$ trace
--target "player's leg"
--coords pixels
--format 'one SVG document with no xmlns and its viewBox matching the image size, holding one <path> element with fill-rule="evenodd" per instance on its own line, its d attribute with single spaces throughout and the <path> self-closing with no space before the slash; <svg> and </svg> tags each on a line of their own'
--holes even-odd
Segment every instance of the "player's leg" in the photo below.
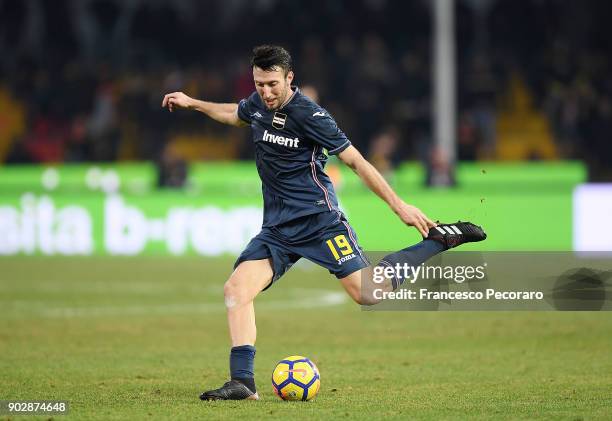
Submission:
<svg viewBox="0 0 612 421">
<path fill-rule="evenodd" d="M 362 283 L 362 279 L 366 278 L 371 279 L 372 267 L 370 267 L 358 270 L 344 277 L 339 279 L 341 284 L 347 293 L 357 304 L 368 305 L 365 298 L 373 295 L 363 292 Z M 386 284 L 390 286 L 390 281 Z M 385 286 L 381 286 L 383 289 Z"/>
<path fill-rule="evenodd" d="M 395 290 L 403 283 L 403 278 L 400 283 L 396 277 L 390 277 L 380 276 L 375 279 L 374 274 L 375 270 L 378 274 L 384 273 L 384 268 L 389 266 L 393 267 L 397 263 L 406 264 L 410 267 L 417 267 L 435 255 L 445 250 L 445 247 L 440 243 L 434 240 L 426 239 L 417 244 L 386 256 L 378 263 L 377 267 L 369 266 L 351 273 L 339 279 L 341 284 L 352 299 L 359 304 L 366 305 L 373 305 L 380 301 L 380 300 L 374 292 L 376 290 L 387 292 Z M 378 266 L 383 270 L 377 270 Z"/>
<path fill-rule="evenodd" d="M 231 380 L 223 385 L 223 387 L 205 392 L 199 397 L 203 400 L 238 400 L 245 399 L 258 400 L 255 384 L 254 375 L 254 366 L 256 331 L 255 315 L 253 302 L 255 298 L 271 281 L 273 277 L 272 263 L 270 258 L 241 261 L 224 285 L 224 297 L 232 347 L 230 353 L 230 372 Z"/>
<path fill-rule="evenodd" d="M 442 224 L 430 229 L 428 237 L 419 243 L 386 256 L 378 263 L 377 267 L 369 267 L 354 271 L 346 276 L 340 278 L 341 283 L 353 300 L 360 304 L 367 305 L 375 304 L 380 301 L 373 292 L 377 289 L 386 292 L 396 290 L 411 274 L 402 272 L 398 275 L 394 270 L 394 276 L 381 276 L 374 278 L 375 272 L 382 274 L 387 267 L 395 268 L 397 265 L 411 267 L 417 267 L 439 253 L 467 242 L 476 242 L 486 239 L 486 235 L 481 227 L 468 222 L 459 222 L 455 224 Z"/>
<path fill-rule="evenodd" d="M 256 329 L 253 299 L 272 281 L 273 273 L 271 258 L 264 259 L 244 261 L 239 264 L 224 285 L 224 297 L 228 320 L 230 337 L 233 347 L 248 345 L 254 346 L 256 338 Z"/>
<path fill-rule="evenodd" d="M 254 366 L 256 331 L 254 308 L 254 300 L 257 295 L 278 279 L 298 260 L 299 256 L 285 249 L 282 243 L 271 234 L 270 230 L 264 228 L 257 236 L 253 238 L 239 257 L 234 265 L 235 269 L 224 286 L 224 296 L 227 312 L 229 330 L 232 346 L 230 354 L 230 370 L 231 380 L 218 389 L 208 391 L 199 396 L 203 400 L 229 400 L 258 399 L 254 378 Z"/>
</svg>

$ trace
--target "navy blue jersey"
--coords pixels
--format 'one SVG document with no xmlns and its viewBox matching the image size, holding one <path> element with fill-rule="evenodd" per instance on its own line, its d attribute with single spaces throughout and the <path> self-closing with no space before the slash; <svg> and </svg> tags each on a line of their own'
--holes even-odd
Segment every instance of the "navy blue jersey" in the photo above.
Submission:
<svg viewBox="0 0 612 421">
<path fill-rule="evenodd" d="M 269 111 L 256 91 L 249 97 L 240 101 L 238 109 L 239 118 L 249 124 L 252 130 L 252 138 L 255 144 L 255 156 L 258 172 L 262 182 L 262 189 L 264 200 L 264 214 L 263 227 L 275 226 L 303 216 L 324 212 L 338 212 L 338 203 L 331 181 L 324 171 L 327 158 L 324 149 L 331 155 L 338 154 L 350 146 L 350 142 L 327 111 L 302 94 L 297 87 L 293 87 L 295 91 L 289 102 L 277 110 Z"/>
</svg>

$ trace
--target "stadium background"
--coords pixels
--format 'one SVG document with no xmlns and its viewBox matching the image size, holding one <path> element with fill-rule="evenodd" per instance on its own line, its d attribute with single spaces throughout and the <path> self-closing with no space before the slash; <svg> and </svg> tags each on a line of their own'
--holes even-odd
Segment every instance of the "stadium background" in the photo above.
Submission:
<svg viewBox="0 0 612 421">
<path fill-rule="evenodd" d="M 225 127 L 193 112 L 168 113 L 160 108 L 163 93 L 178 90 L 211 101 L 238 101 L 254 89 L 248 59 L 253 44 L 280 43 L 293 53 L 297 82 L 330 111 L 355 145 L 378 167 L 404 199 L 439 220 L 473 220 L 485 226 L 490 238 L 472 250 L 531 251 L 612 250 L 612 162 L 611 5 L 601 1 L 567 2 L 552 0 L 458 0 L 453 3 L 456 77 L 455 150 L 440 148 L 434 130 L 433 2 L 377 0 L 320 2 L 260 0 L 204 1 L 0 0 L 0 255 L 2 382 L 0 398 L 71 398 L 77 417 L 131 418 L 176 416 L 179 402 L 185 417 L 202 413 L 192 398 L 199 385 L 221 381 L 225 374 L 225 336 L 221 287 L 235 256 L 261 225 L 261 196 L 248 131 Z M 357 314 L 325 272 L 305 264 L 294 268 L 280 286 L 258 300 L 260 343 L 258 376 L 264 383 L 275 359 L 301 352 L 314 358 L 323 372 L 322 411 L 283 409 L 276 416 L 364 416 L 381 408 L 361 396 L 374 396 L 372 378 L 383 387 L 407 381 L 415 398 L 391 405 L 386 415 L 399 418 L 409 410 L 415 418 L 476 416 L 501 417 L 609 416 L 610 399 L 601 392 L 611 386 L 609 318 L 604 315 L 440 314 L 393 316 Z M 419 240 L 352 173 L 332 159 L 329 165 L 342 205 L 367 250 L 394 250 Z M 440 370 L 415 367 L 452 356 L 451 347 L 470 361 L 471 375 L 449 362 Z M 291 328 L 291 320 L 312 320 L 299 337 L 278 342 L 278 319 Z M 415 343 L 393 375 L 382 364 L 386 348 L 403 353 L 409 337 Z M 363 330 L 374 338 L 349 355 L 342 353 Z M 583 360 L 565 340 L 585 343 L 596 362 Z M 339 364 L 370 367 L 345 378 L 332 370 Z M 522 383 L 511 383 L 522 351 L 527 354 Z M 244 408 L 230 407 L 229 412 L 207 411 L 206 416 L 254 415 Z M 453 390 L 469 384 L 472 402 L 457 400 Z M 320 332 L 328 317 L 334 317 L 340 331 Z M 79 391 L 84 384 L 101 397 L 96 401 Z M 546 364 L 539 351 L 561 353 Z M 576 367 L 561 374 L 569 357 Z M 482 357 L 496 367 L 482 370 Z M 196 350 L 206 348 L 211 355 L 203 359 Z M 202 320 L 216 325 L 202 332 Z M 491 384 L 506 391 L 491 395 Z M 436 384 L 447 398 L 435 397 Z M 464 326 L 480 329 L 480 337 Z M 105 405 L 97 414 L 95 402 Z"/>
<path fill-rule="evenodd" d="M 456 151 L 460 172 L 453 174 L 448 151 L 437 147 L 432 121 L 432 14 L 427 2 L 330 2 L 310 9 L 300 2 L 196 2 L 136 1 L 30 2 L 2 1 L 1 23 L 0 146 L 0 183 L 3 225 L 2 253 L 83 254 L 125 254 L 106 247 L 104 195 L 118 193 L 154 223 L 134 225 L 134 242 L 145 242 L 133 254 L 170 251 L 164 245 L 167 217 L 175 203 L 194 211 L 211 204 L 222 217 L 232 208 L 245 205 L 247 214 L 234 245 L 220 248 L 220 252 L 235 252 L 258 227 L 259 215 L 250 207 L 260 205 L 255 171 L 247 169 L 253 150 L 246 131 L 223 126 L 193 113 L 168 114 L 158 105 L 164 93 L 177 90 L 214 101 L 240 100 L 253 90 L 248 61 L 251 45 L 273 40 L 286 46 L 294 53 L 298 84 L 317 95 L 356 145 L 394 183 L 394 187 L 437 219 L 458 218 L 478 220 L 492 229 L 487 249 L 601 249 L 573 232 L 574 223 L 588 232 L 593 215 L 572 215 L 572 191 L 580 182 L 610 180 L 610 92 L 609 29 L 603 22 L 610 9 L 602 2 L 560 6 L 556 1 L 458 1 L 455 12 L 457 72 Z M 344 205 L 368 249 L 394 249 L 405 243 L 383 234 L 400 225 L 347 173 L 332 163 Z M 83 236 L 80 247 L 66 244 L 66 252 L 28 242 L 19 218 L 43 196 L 49 198 L 56 219 L 62 208 L 72 204 L 83 208 L 83 226 L 62 229 Z M 426 189 L 432 171 L 449 171 L 450 190 Z M 524 222 L 518 232 L 505 223 L 510 215 Z M 242 165 L 210 166 L 202 163 L 239 160 Z M 291 27 L 279 34 L 273 22 L 291 22 Z M 381 223 L 376 229 L 366 222 L 375 214 Z M 173 254 L 198 250 L 188 244 Z M 197 222 L 184 222 L 197 232 Z M 543 233 L 535 238 L 528 234 L 536 230 Z M 56 221 L 52 231 L 63 227 Z"/>
</svg>

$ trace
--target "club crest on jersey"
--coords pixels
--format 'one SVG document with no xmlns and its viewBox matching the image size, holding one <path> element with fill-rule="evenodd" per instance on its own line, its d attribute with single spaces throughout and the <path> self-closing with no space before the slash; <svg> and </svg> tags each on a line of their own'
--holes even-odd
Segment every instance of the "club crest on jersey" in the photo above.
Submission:
<svg viewBox="0 0 612 421">
<path fill-rule="evenodd" d="M 275 113 L 273 117 L 272 122 L 273 127 L 279 129 L 283 129 L 287 118 L 287 115 L 282 113 L 276 112 Z"/>
</svg>

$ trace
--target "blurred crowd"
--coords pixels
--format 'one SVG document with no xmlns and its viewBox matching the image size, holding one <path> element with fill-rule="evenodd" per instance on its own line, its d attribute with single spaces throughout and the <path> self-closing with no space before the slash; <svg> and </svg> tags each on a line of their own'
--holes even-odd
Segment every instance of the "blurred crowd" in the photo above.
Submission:
<svg viewBox="0 0 612 421">
<path fill-rule="evenodd" d="M 10 99 L 1 112 L 23 113 L 23 129 L 6 138 L 3 162 L 106 161 L 121 159 L 161 159 L 170 149 L 168 143 L 178 135 L 204 134 L 212 139 L 236 139 L 236 158 L 251 159 L 252 147 L 244 131 L 228 128 L 192 113 L 181 112 L 180 119 L 160 109 L 163 94 L 177 89 L 204 100 L 230 102 L 248 96 L 254 87 L 248 62 L 252 46 L 262 43 L 281 43 L 294 55 L 297 85 L 308 86 L 335 118 L 354 143 L 383 168 L 390 168 L 399 160 L 431 157 L 432 152 L 431 13 L 429 0 L 338 0 L 326 2 L 259 0 L 0 0 L 0 95 Z M 602 156 L 611 156 L 609 142 L 612 87 L 610 75 L 612 34 L 607 18 L 612 8 L 604 1 L 567 2 L 558 0 L 456 0 L 459 159 L 495 159 L 496 125 L 501 96 L 513 75 L 519 75 L 530 89 L 536 109 L 548 116 L 562 158 L 580 158 L 605 167 Z"/>
<path fill-rule="evenodd" d="M 550 123 L 555 143 L 560 152 L 560 157 L 585 160 L 589 171 L 591 181 L 612 180 L 612 144 L 610 137 L 612 130 L 612 66 L 612 27 L 609 23 L 612 18 L 612 2 L 590 0 L 579 2 L 572 2 L 549 0 L 533 0 L 519 2 L 499 1 L 490 13 L 489 27 L 495 35 L 490 44 L 494 63 L 507 73 L 522 74 L 534 95 L 535 108 L 542 111 Z"/>
</svg>

